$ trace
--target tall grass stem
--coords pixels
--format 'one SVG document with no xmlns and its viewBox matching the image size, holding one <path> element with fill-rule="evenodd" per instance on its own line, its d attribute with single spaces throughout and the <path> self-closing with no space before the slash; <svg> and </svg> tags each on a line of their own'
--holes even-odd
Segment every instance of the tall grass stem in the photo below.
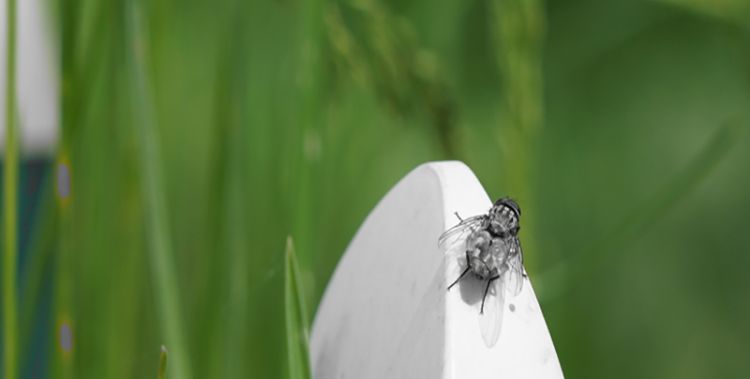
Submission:
<svg viewBox="0 0 750 379">
<path fill-rule="evenodd" d="M 301 277 L 292 238 L 288 237 L 286 246 L 285 259 L 285 313 L 288 362 L 288 371 L 290 379 L 307 379 L 311 378 L 309 359 L 309 338 L 308 317 L 300 281 Z"/>
<path fill-rule="evenodd" d="M 130 49 L 128 67 L 131 80 L 131 92 L 135 126 L 141 149 L 138 155 L 143 198 L 145 202 L 146 222 L 152 278 L 157 290 L 156 296 L 160 322 L 167 343 L 171 348 L 172 363 L 169 377 L 187 379 L 191 377 L 186 346 L 183 337 L 180 302 L 174 265 L 164 189 L 158 136 L 146 67 L 146 33 L 141 29 L 144 25 L 140 17 L 140 3 L 131 0 L 126 6 L 126 30 Z"/>
<path fill-rule="evenodd" d="M 165 346 L 163 345 L 162 344 L 160 351 L 159 367 L 158 374 L 158 379 L 164 379 L 165 377 L 166 368 L 167 364 L 167 358 L 168 352 Z"/>
<path fill-rule="evenodd" d="M 540 0 L 493 0 L 492 4 L 494 28 L 495 49 L 500 74 L 504 82 L 503 117 L 500 121 L 498 137 L 505 164 L 507 189 L 524 204 L 524 232 L 522 237 L 527 257 L 533 257 L 536 251 L 535 230 L 535 196 L 532 182 L 538 153 L 536 146 L 544 121 L 544 109 L 542 55 L 545 28 L 544 5 Z M 533 259 L 527 260 L 526 267 L 533 269 Z"/>
<path fill-rule="evenodd" d="M 15 75 L 16 61 L 16 0 L 7 0 L 7 27 L 6 34 L 7 38 L 6 89 L 6 139 L 4 169 L 4 235 L 5 243 L 3 267 L 3 336 L 4 378 L 15 379 L 17 375 L 17 365 L 18 361 L 17 350 L 17 294 L 16 290 L 17 262 L 17 225 L 19 144 L 16 126 L 16 79 Z"/>
</svg>

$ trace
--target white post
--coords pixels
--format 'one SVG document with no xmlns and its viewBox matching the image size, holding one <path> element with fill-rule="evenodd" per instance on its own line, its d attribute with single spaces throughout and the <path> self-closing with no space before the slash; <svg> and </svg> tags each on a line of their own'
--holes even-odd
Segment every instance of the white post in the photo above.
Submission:
<svg viewBox="0 0 750 379">
<path fill-rule="evenodd" d="M 17 17 L 16 89 L 18 105 L 19 136 L 21 144 L 21 154 L 25 157 L 46 157 L 53 156 L 57 147 L 59 118 L 59 56 L 53 28 L 55 24 L 49 14 L 49 3 L 42 0 L 18 0 Z M 5 88 L 6 47 L 6 31 L 7 21 L 6 8 L 3 4 L 0 9 L 0 88 Z M 5 141 L 5 92 L 0 90 L 0 151 L 4 151 Z"/>
<path fill-rule="evenodd" d="M 528 280 L 519 296 L 507 298 L 499 341 L 489 349 L 481 338 L 476 302 L 482 296 L 470 293 L 481 289 L 475 286 L 458 286 L 446 292 L 447 283 L 451 282 L 442 252 L 436 244 L 440 233 L 458 223 L 454 211 L 465 217 L 486 213 L 493 204 L 470 169 L 460 162 L 435 162 L 419 166 L 398 183 L 378 204 L 362 225 L 344 254 L 325 292 L 314 321 L 311 340 L 311 363 L 315 378 L 378 378 L 562 378 L 562 372 L 547 328 L 531 285 Z"/>
</svg>

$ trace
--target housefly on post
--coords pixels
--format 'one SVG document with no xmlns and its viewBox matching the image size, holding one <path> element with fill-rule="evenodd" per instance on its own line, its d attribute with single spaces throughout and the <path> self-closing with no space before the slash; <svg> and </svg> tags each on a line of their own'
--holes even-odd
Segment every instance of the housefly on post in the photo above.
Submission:
<svg viewBox="0 0 750 379">
<path fill-rule="evenodd" d="M 481 333 L 485 343 L 489 347 L 495 346 L 500 333 L 506 295 L 516 296 L 521 292 L 525 275 L 523 264 L 523 256 L 518 236 L 521 211 L 517 203 L 509 198 L 498 199 L 486 214 L 463 219 L 456 213 L 460 223 L 445 232 L 439 237 L 438 246 L 445 252 L 449 267 L 463 267 L 459 275 L 456 269 L 457 279 L 447 287 L 448 291 L 469 273 L 485 283 L 479 315 Z"/>
</svg>

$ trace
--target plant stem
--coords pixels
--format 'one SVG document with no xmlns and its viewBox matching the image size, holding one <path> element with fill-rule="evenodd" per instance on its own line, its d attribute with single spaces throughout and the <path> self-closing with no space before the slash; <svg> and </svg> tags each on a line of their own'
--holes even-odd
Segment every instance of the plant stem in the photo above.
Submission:
<svg viewBox="0 0 750 379">
<path fill-rule="evenodd" d="M 168 352 L 165 346 L 163 345 L 162 344 L 160 351 L 159 369 L 158 372 L 158 379 L 164 379 L 165 377 L 166 368 L 167 364 L 167 358 Z"/>
<path fill-rule="evenodd" d="M 183 339 L 179 295 L 174 265 L 165 196 L 161 168 L 162 161 L 160 155 L 158 135 L 150 93 L 146 65 L 146 41 L 138 2 L 134 0 L 127 2 L 125 15 L 127 34 L 130 49 L 128 67 L 131 80 L 131 94 L 133 102 L 136 131 L 140 143 L 139 166 L 140 164 L 142 192 L 145 203 L 146 221 L 152 277 L 157 289 L 157 298 L 161 327 L 171 351 L 172 363 L 169 376 L 175 378 L 191 378 L 186 347 Z"/>
<path fill-rule="evenodd" d="M 30 260 L 21 274 L 22 282 L 20 288 L 21 298 L 19 304 L 19 326 L 20 334 L 18 351 L 22 355 L 31 353 L 32 338 L 40 304 L 43 290 L 45 270 L 50 266 L 53 259 L 52 251 L 57 238 L 58 224 L 58 217 L 54 194 L 53 196 L 55 171 L 51 169 L 49 174 L 44 180 L 40 204 L 35 216 L 36 221 L 32 229 L 28 248 L 26 252 Z"/>
<path fill-rule="evenodd" d="M 301 277 L 297 261 L 292 238 L 288 236 L 286 245 L 285 258 L 285 314 L 287 345 L 288 371 L 290 379 L 306 379 L 311 377 L 309 357 L 309 336 L 307 312 L 300 281 Z"/>
<path fill-rule="evenodd" d="M 16 126 L 15 72 L 16 26 L 16 0 L 7 0 L 7 26 L 6 103 L 6 140 L 4 170 L 4 197 L 5 249 L 3 265 L 3 314 L 4 378 L 13 379 L 17 377 L 17 304 L 16 293 L 17 247 L 17 198 L 19 147 Z"/>
<path fill-rule="evenodd" d="M 492 7 L 494 18 L 494 35 L 496 46 L 496 55 L 500 73 L 504 83 L 504 117 L 499 138 L 505 164 L 507 189 L 524 204 L 524 229 L 523 240 L 525 253 L 533 257 L 535 250 L 535 222 L 534 197 L 531 173 L 535 170 L 537 138 L 543 126 L 544 107 L 543 102 L 542 52 L 545 26 L 544 7 L 540 0 L 493 0 Z M 527 269 L 529 262 L 533 264 L 533 260 L 527 260 Z"/>
</svg>

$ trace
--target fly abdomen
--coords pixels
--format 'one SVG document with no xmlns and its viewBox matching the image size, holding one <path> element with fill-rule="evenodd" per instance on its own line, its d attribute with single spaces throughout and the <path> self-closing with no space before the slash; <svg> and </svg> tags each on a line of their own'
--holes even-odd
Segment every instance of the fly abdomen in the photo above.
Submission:
<svg viewBox="0 0 750 379">
<path fill-rule="evenodd" d="M 470 266 L 473 272 L 477 277 L 481 279 L 485 279 L 489 277 L 492 271 L 491 266 L 484 260 L 476 256 L 470 256 Z"/>
</svg>

